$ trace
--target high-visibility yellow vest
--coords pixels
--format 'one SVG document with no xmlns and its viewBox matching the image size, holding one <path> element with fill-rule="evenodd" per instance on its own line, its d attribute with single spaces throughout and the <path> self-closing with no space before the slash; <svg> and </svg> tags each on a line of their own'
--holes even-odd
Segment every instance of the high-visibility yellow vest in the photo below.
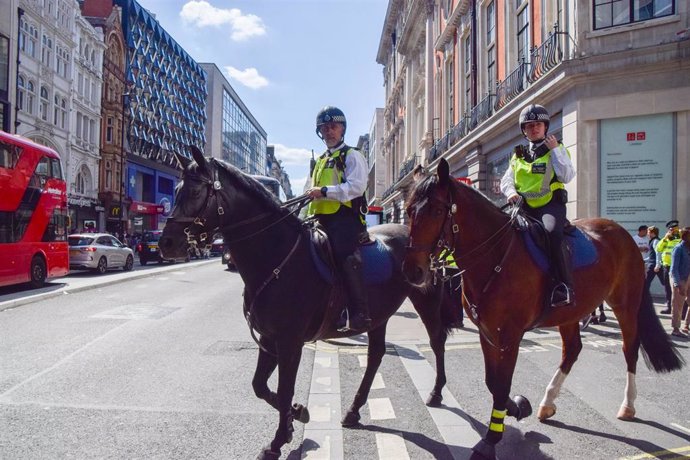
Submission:
<svg viewBox="0 0 690 460">
<path fill-rule="evenodd" d="M 554 180 L 555 174 L 551 157 L 552 150 L 531 162 L 517 156 L 513 155 L 510 162 L 514 175 L 516 191 L 525 198 L 528 205 L 533 208 L 542 207 L 551 201 L 554 191 L 565 188 L 564 184 L 558 180 Z M 569 156 L 571 154 L 566 150 Z"/>
<path fill-rule="evenodd" d="M 657 255 L 661 253 L 661 265 L 666 267 L 670 267 L 671 263 L 671 257 L 673 249 L 682 241 L 678 236 L 674 236 L 670 237 L 664 236 L 657 245 L 656 249 Z"/>
<path fill-rule="evenodd" d="M 312 187 L 319 187 L 335 185 L 344 182 L 344 169 L 346 156 L 351 148 L 346 146 L 343 150 L 337 150 L 331 153 L 326 152 L 320 156 L 315 165 L 312 177 Z M 353 204 L 349 201 L 344 203 L 326 198 L 314 200 L 309 204 L 308 211 L 309 216 L 317 214 L 333 214 L 339 211 L 341 204 L 351 208 Z"/>
</svg>

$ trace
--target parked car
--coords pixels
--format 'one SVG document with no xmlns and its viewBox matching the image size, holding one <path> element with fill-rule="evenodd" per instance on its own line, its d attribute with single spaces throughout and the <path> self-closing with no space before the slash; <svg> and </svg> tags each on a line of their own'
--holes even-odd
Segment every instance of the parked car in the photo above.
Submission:
<svg viewBox="0 0 690 460">
<path fill-rule="evenodd" d="M 162 235 L 162 230 L 152 230 L 150 231 L 145 231 L 142 236 L 141 241 L 137 244 L 136 249 L 140 263 L 143 266 L 150 262 L 158 262 L 156 263 L 170 262 L 174 263 L 178 261 L 190 261 L 189 253 L 185 258 L 175 259 L 164 259 L 161 254 L 159 247 L 159 241 Z"/>
<path fill-rule="evenodd" d="M 223 255 L 224 251 L 224 242 L 223 238 L 217 238 L 215 239 L 214 239 L 210 247 L 209 255 L 213 257 Z"/>
<path fill-rule="evenodd" d="M 122 268 L 126 271 L 132 270 L 134 262 L 134 255 L 132 250 L 126 246 L 115 237 L 106 233 L 86 233 L 69 235 L 68 239 L 69 251 L 69 263 L 70 269 L 91 269 L 103 274 L 109 269 L 116 268 Z"/>
</svg>

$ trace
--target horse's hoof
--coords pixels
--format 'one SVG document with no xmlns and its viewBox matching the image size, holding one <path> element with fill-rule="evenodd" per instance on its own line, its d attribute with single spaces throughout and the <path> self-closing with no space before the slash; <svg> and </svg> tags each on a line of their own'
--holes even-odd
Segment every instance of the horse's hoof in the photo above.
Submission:
<svg viewBox="0 0 690 460">
<path fill-rule="evenodd" d="M 440 407 L 443 399 L 441 394 L 430 393 L 430 394 L 426 402 L 426 406 L 431 407 Z"/>
<path fill-rule="evenodd" d="M 619 420 L 628 421 L 633 421 L 635 418 L 635 410 L 634 408 L 630 408 L 626 406 L 621 406 L 621 407 L 618 412 L 617 417 Z"/>
<path fill-rule="evenodd" d="M 471 458 L 472 460 L 477 459 L 495 460 L 496 457 L 495 452 L 495 445 L 487 443 L 483 438 L 472 448 L 474 454 L 473 454 Z"/>
<path fill-rule="evenodd" d="M 361 418 L 360 414 L 358 412 L 352 411 L 348 411 L 344 418 L 342 419 L 341 424 L 344 427 L 351 427 L 356 426 L 359 422 Z"/>
<path fill-rule="evenodd" d="M 308 409 L 304 406 L 300 404 L 294 403 L 291 409 L 292 415 L 296 421 L 306 424 L 310 421 L 310 415 Z"/>
<path fill-rule="evenodd" d="M 278 460 L 280 457 L 280 451 L 277 452 L 270 449 L 272 448 L 268 447 L 267 447 L 262 450 L 260 454 L 258 455 L 256 460 Z"/>
<path fill-rule="evenodd" d="M 541 421 L 542 422 L 552 417 L 556 413 L 556 409 L 555 405 L 553 406 L 540 406 L 538 412 L 537 416 L 540 422 Z"/>
<path fill-rule="evenodd" d="M 518 411 L 516 418 L 518 421 L 527 417 L 531 415 L 533 411 L 530 403 L 528 399 L 521 395 L 516 395 L 513 399 L 517 407 Z"/>
</svg>

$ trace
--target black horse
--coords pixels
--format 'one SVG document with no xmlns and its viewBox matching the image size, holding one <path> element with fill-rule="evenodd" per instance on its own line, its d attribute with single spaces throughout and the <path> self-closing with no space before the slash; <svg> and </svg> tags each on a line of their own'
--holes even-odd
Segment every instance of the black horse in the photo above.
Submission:
<svg viewBox="0 0 690 460">
<path fill-rule="evenodd" d="M 309 418 L 307 408 L 292 402 L 296 377 L 304 343 L 316 340 L 343 337 L 349 334 L 336 331 L 335 325 L 344 303 L 342 295 L 332 296 L 333 286 L 325 280 L 314 259 L 309 228 L 257 181 L 230 165 L 215 159 L 206 159 L 200 151 L 192 149 L 193 161 L 178 155 L 183 171 L 182 179 L 176 191 L 175 205 L 159 242 L 160 248 L 166 259 L 186 254 L 188 243 L 193 240 L 202 246 L 217 230 L 222 233 L 239 273 L 244 281 L 244 311 L 251 331 L 260 335 L 258 361 L 252 383 L 256 395 L 279 411 L 278 427 L 272 442 L 259 453 L 259 459 L 279 459 L 281 446 L 292 441 L 293 419 L 306 423 Z M 424 289 L 414 287 L 406 281 L 401 269 L 409 234 L 407 226 L 387 224 L 372 228 L 370 234 L 390 255 L 392 274 L 386 281 L 368 287 L 368 295 L 372 325 L 368 333 L 368 354 L 367 367 L 354 401 L 342 421 L 344 427 L 356 425 L 360 418 L 359 410 L 366 402 L 373 379 L 385 352 L 385 337 L 387 322 L 407 296 L 425 324 L 436 360 L 436 382 L 426 404 L 433 406 L 441 405 L 441 390 L 446 382 L 444 363 L 444 346 L 454 314 L 450 299 L 443 296 L 441 285 Z M 279 372 L 277 393 L 270 390 L 267 382 L 277 365 Z"/>
</svg>

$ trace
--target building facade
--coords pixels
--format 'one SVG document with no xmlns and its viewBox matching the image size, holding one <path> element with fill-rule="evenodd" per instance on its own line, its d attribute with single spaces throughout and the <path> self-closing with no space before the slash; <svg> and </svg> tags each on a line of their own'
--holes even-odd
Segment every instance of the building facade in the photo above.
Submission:
<svg viewBox="0 0 690 460">
<path fill-rule="evenodd" d="M 201 63 L 201 67 L 205 70 L 207 77 L 208 96 L 207 101 L 207 116 L 205 128 L 207 142 L 205 151 L 206 155 L 221 159 L 250 174 L 268 175 L 267 162 L 267 134 L 240 98 L 217 66 L 212 63 Z"/>
<path fill-rule="evenodd" d="M 561 139 L 571 152 L 578 177 L 567 186 L 569 194 L 568 217 L 611 217 L 632 232 L 642 223 L 661 225 L 673 217 L 690 224 L 690 205 L 688 198 L 690 135 L 690 41 L 688 37 L 688 1 L 669 0 L 656 2 L 621 1 L 615 2 L 560 0 L 552 2 L 495 0 L 487 1 L 453 0 L 390 1 L 382 33 L 377 60 L 383 65 L 386 94 L 384 148 L 387 167 L 393 174 L 388 192 L 383 198 L 385 208 L 399 209 L 410 170 L 406 163 L 417 159 L 433 170 L 440 157 L 448 159 L 454 177 L 467 177 L 494 202 L 503 204 L 498 185 L 514 146 L 524 142 L 518 126 L 518 114 L 527 103 L 543 104 L 551 114 L 551 132 Z"/>
<path fill-rule="evenodd" d="M 0 0 L 0 11 L 7 12 L 0 17 L 0 130 L 11 133 L 14 132 L 14 126 L 16 107 L 16 95 L 17 59 L 18 45 L 17 47 L 19 25 L 17 19 L 17 0 Z"/>
</svg>

